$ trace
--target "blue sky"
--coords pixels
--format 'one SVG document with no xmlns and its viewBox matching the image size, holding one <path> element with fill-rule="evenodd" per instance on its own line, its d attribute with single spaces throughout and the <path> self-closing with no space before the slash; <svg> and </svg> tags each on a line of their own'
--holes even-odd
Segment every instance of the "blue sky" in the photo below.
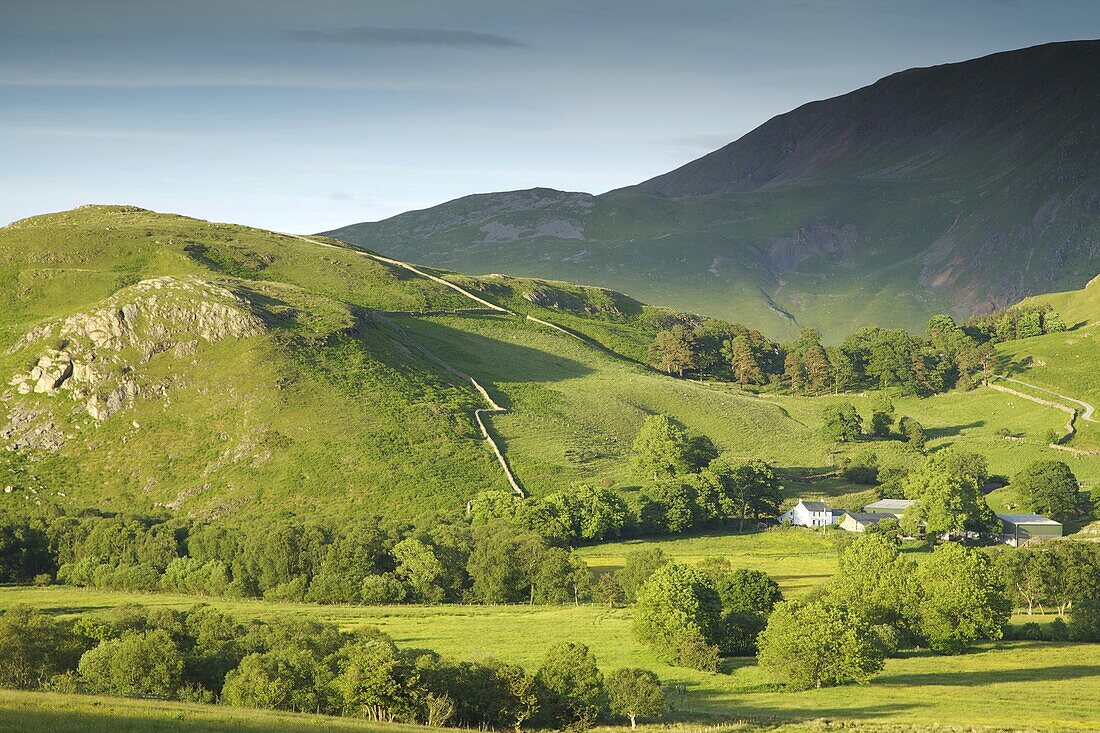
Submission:
<svg viewBox="0 0 1100 733">
<path fill-rule="evenodd" d="M 807 101 L 844 93 L 900 69 L 948 62 L 1050 41 L 1100 37 L 1100 1 L 1006 0 L 926 1 L 854 0 L 499 1 L 429 0 L 338 1 L 1 0 L 0 5 L 0 222 L 86 203 L 124 203 L 288 231 L 311 232 L 427 206 L 470 193 L 542 186 L 599 193 L 656 175 L 731 141 L 768 119 Z"/>
</svg>

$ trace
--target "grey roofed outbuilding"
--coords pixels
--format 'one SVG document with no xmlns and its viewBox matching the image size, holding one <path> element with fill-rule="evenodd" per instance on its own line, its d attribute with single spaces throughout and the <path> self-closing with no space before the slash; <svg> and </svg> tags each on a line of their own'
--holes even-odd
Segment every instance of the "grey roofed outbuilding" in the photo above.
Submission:
<svg viewBox="0 0 1100 733">
<path fill-rule="evenodd" d="M 998 519 L 1016 525 L 1037 525 L 1062 526 L 1060 522 L 1038 514 L 997 514 Z"/>
<path fill-rule="evenodd" d="M 862 512 L 856 512 L 848 511 L 847 514 L 861 524 L 876 523 L 889 517 L 885 517 L 881 514 Z"/>
<path fill-rule="evenodd" d="M 903 511 L 908 509 L 914 504 L 914 500 L 904 499 L 882 499 L 866 505 L 863 508 L 865 512 L 873 512 L 877 511 L 882 512 Z"/>
</svg>

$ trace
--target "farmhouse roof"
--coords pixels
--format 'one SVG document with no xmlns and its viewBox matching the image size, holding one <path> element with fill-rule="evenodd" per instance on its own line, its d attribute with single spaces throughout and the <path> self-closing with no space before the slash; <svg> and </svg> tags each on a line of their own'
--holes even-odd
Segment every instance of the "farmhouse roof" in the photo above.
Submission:
<svg viewBox="0 0 1100 733">
<path fill-rule="evenodd" d="M 829 511 L 827 505 L 824 501 L 815 501 L 799 500 L 810 512 L 824 512 Z"/>
</svg>

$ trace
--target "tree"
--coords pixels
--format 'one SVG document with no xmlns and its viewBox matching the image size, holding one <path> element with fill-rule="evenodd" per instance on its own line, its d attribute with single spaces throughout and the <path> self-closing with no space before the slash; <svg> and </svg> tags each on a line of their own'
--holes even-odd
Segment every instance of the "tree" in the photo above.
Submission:
<svg viewBox="0 0 1100 733">
<path fill-rule="evenodd" d="M 173 697 L 180 685 L 183 669 L 183 657 L 172 637 L 161 628 L 144 632 L 130 632 L 117 639 L 108 639 L 82 655 L 78 667 L 80 675 L 92 689 L 107 693 L 134 696 Z"/>
<path fill-rule="evenodd" d="M 857 440 L 862 433 L 862 421 L 854 406 L 849 403 L 839 403 L 827 406 L 823 412 L 824 423 L 822 429 L 823 433 L 828 439 L 838 442 L 849 442 Z"/>
<path fill-rule="evenodd" d="M 623 567 L 615 573 L 617 579 L 625 595 L 626 601 L 632 604 L 635 600 L 638 589 L 659 569 L 669 563 L 668 559 L 659 547 L 641 547 L 627 552 Z"/>
<path fill-rule="evenodd" d="M 602 603 L 607 604 L 611 609 L 626 603 L 626 595 L 618 579 L 618 573 L 606 572 L 599 576 L 593 588 L 592 593 L 594 597 Z"/>
<path fill-rule="evenodd" d="M 1042 317 L 1040 311 L 1028 311 L 1020 315 L 1016 323 L 1016 339 L 1023 339 L 1042 335 L 1043 331 L 1042 324 Z"/>
<path fill-rule="evenodd" d="M 669 329 L 658 333 L 648 351 L 648 360 L 651 365 L 671 375 L 675 373 L 679 376 L 683 376 L 684 371 L 696 368 L 697 362 L 696 342 L 694 336 L 685 326 L 678 324 Z"/>
<path fill-rule="evenodd" d="M 1018 494 L 1032 511 L 1058 518 L 1064 518 L 1076 512 L 1079 504 L 1079 484 L 1070 467 L 1062 461 L 1037 461 L 1032 463 L 1015 477 L 1012 483 Z"/>
<path fill-rule="evenodd" d="M 775 516 L 778 512 L 782 489 L 779 480 L 771 466 L 762 460 L 756 459 L 732 463 L 724 459 L 718 459 L 702 472 L 697 483 L 697 504 L 705 519 L 721 521 L 738 519 L 742 530 L 746 519 Z"/>
<path fill-rule="evenodd" d="M 782 600 L 782 594 L 778 583 L 764 571 L 743 568 L 729 569 L 728 564 L 710 563 L 699 566 L 707 571 L 719 596 L 723 609 L 727 611 L 746 611 L 765 615 L 770 614 L 776 604 Z"/>
<path fill-rule="evenodd" d="M 570 728 L 574 730 L 587 727 L 599 720 L 606 712 L 607 704 L 603 675 L 599 670 L 595 658 L 584 644 L 560 642 L 549 649 L 545 660 L 536 673 L 535 678 L 539 693 L 540 715 L 546 722 L 561 729 Z"/>
<path fill-rule="evenodd" d="M 1062 317 L 1057 312 L 1049 311 L 1043 314 L 1042 323 L 1042 328 L 1044 333 L 1058 333 L 1067 331 L 1067 326 Z"/>
<path fill-rule="evenodd" d="M 1056 569 L 1051 561 L 1053 553 L 1041 552 L 1026 548 L 1013 548 L 997 552 L 994 556 L 994 562 L 997 573 L 1002 578 L 1007 592 L 1020 606 L 1027 606 L 1028 614 L 1032 614 L 1036 605 L 1042 608 L 1043 601 L 1050 595 L 1050 576 Z"/>
<path fill-rule="evenodd" d="M 989 475 L 984 458 L 979 455 L 953 450 L 945 450 L 926 460 L 920 470 L 910 473 L 904 483 L 904 495 L 916 502 L 902 517 L 902 525 L 908 534 L 917 535 L 923 530 L 931 535 L 957 536 L 968 530 L 990 533 L 996 532 L 1001 524 L 982 496 L 980 488 Z"/>
<path fill-rule="evenodd" d="M 411 681 L 411 670 L 392 644 L 383 639 L 347 646 L 341 653 L 340 670 L 333 682 L 333 687 L 337 691 L 344 714 L 362 717 L 376 721 L 391 721 L 411 718 L 416 706 L 417 691 Z M 239 680 L 233 679 L 233 699 L 241 698 L 248 699 L 257 692 L 264 694 L 264 680 L 271 679 L 270 690 L 279 690 L 280 707 L 290 704 L 294 697 L 294 689 L 309 686 L 308 678 L 300 674 L 287 675 L 282 669 L 269 670 L 261 667 L 259 658 L 247 667 Z M 295 665 L 283 666 L 288 672 L 297 672 L 309 666 L 300 662 Z M 230 679 L 226 678 L 226 688 L 230 689 Z"/>
<path fill-rule="evenodd" d="M 610 710 L 612 714 L 629 718 L 632 730 L 636 728 L 636 722 L 638 717 L 660 718 L 664 715 L 667 705 L 666 697 L 656 674 L 650 670 L 621 668 L 615 670 L 607 677 L 606 686 Z"/>
<path fill-rule="evenodd" d="M 857 615 L 849 611 L 820 601 L 807 604 L 788 601 L 778 605 L 772 614 L 765 629 L 758 638 L 758 659 L 760 666 L 781 679 L 792 689 L 800 690 L 833 686 L 850 683 L 865 683 L 884 666 L 883 655 L 868 624 Z"/>
<path fill-rule="evenodd" d="M 862 534 L 849 544 L 840 555 L 837 571 L 828 586 L 829 598 L 838 605 L 853 611 L 873 626 L 885 624 L 904 629 L 912 629 L 916 623 L 919 588 L 916 581 L 916 564 L 900 553 L 896 544 L 885 537 L 873 534 Z"/>
<path fill-rule="evenodd" d="M 635 637 L 674 662 L 681 663 L 685 661 L 680 651 L 684 639 L 696 636 L 708 645 L 714 645 L 720 636 L 721 601 L 709 578 L 700 570 L 681 564 L 669 564 L 658 569 L 637 592 L 634 626 Z"/>
<path fill-rule="evenodd" d="M 700 479 L 694 475 L 680 477 L 672 477 L 658 480 L 644 488 L 639 503 L 639 519 L 644 530 L 654 533 L 661 532 L 680 533 L 694 526 L 699 517 L 698 492 L 696 486 Z"/>
<path fill-rule="evenodd" d="M 412 597 L 420 602 L 429 604 L 442 602 L 444 592 L 438 582 L 444 574 L 443 565 L 437 557 L 432 547 L 418 539 L 410 537 L 395 545 L 391 553 L 397 564 L 396 575 L 407 587 Z"/>
<path fill-rule="evenodd" d="M 653 478 L 670 477 L 689 472 L 691 446 L 683 427 L 673 421 L 667 415 L 648 415 L 633 444 L 633 458 L 634 464 L 640 472 Z"/>
<path fill-rule="evenodd" d="M 58 621 L 51 616 L 28 606 L 19 605 L 8 609 L 0 619 L 0 687 L 22 689 L 33 689 L 42 685 L 55 675 L 74 668 L 83 650 L 80 640 L 74 635 L 70 626 Z"/>
<path fill-rule="evenodd" d="M 804 369 L 801 360 L 797 354 L 792 352 L 788 352 L 784 360 L 784 379 L 789 383 L 791 392 L 796 393 L 802 391 L 806 381 Z"/>
<path fill-rule="evenodd" d="M 538 535 L 510 525 L 499 523 L 478 527 L 474 539 L 474 545 L 467 564 L 467 570 L 472 581 L 472 589 L 475 596 L 484 603 L 505 603 L 521 601 L 529 598 L 534 578 L 547 545 Z"/>
<path fill-rule="evenodd" d="M 538 684 L 534 676 L 529 674 L 520 666 L 497 662 L 489 662 L 504 689 L 504 699 L 498 701 L 501 717 L 518 733 L 525 722 L 535 716 L 539 709 Z"/>
<path fill-rule="evenodd" d="M 909 447 L 919 452 L 923 452 L 925 450 L 927 439 L 923 426 L 917 420 L 903 415 L 898 422 L 899 433 L 904 437 Z"/>
<path fill-rule="evenodd" d="M 806 384 L 812 392 L 820 392 L 829 386 L 831 379 L 832 371 L 826 351 L 819 345 L 815 343 L 802 354 L 801 360 Z"/>
<path fill-rule="evenodd" d="M 764 374 L 759 360 L 746 333 L 737 336 L 731 341 L 727 342 L 728 357 L 731 370 L 735 378 L 741 386 L 762 384 L 764 380 Z"/>
<path fill-rule="evenodd" d="M 1011 605 L 986 556 L 957 544 L 951 543 L 937 547 L 930 558 L 920 567 L 918 575 L 922 596 L 919 608 L 919 629 L 933 649 L 942 653 L 956 654 L 964 651 L 974 641 L 981 639 L 999 639 L 1011 611 Z"/>
<path fill-rule="evenodd" d="M 841 348 L 831 348 L 826 351 L 832 371 L 832 380 L 835 393 L 848 390 L 857 385 L 860 379 L 860 375 L 857 369 L 855 361 L 847 351 Z"/>
<path fill-rule="evenodd" d="M 882 394 L 874 407 L 870 427 L 871 434 L 877 438 L 886 438 L 890 436 L 894 421 L 894 406 L 892 402 L 886 394 Z"/>
</svg>

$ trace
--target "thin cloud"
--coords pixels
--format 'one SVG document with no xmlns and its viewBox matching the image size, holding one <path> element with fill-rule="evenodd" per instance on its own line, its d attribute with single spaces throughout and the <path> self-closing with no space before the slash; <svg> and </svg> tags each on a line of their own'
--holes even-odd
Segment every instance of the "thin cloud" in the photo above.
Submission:
<svg viewBox="0 0 1100 733">
<path fill-rule="evenodd" d="M 510 37 L 486 33 L 428 28 L 390 28 L 369 26 L 324 30 L 297 30 L 288 32 L 291 37 L 308 42 L 331 43 L 358 46 L 396 46 L 494 48 L 515 48 L 526 47 L 525 43 Z"/>
</svg>

